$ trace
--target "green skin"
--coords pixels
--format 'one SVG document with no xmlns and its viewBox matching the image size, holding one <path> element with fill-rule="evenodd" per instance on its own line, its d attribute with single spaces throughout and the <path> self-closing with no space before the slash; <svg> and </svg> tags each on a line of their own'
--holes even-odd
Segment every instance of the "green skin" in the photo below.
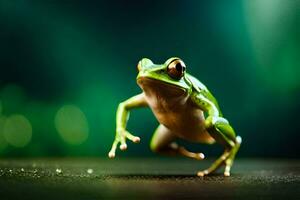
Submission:
<svg viewBox="0 0 300 200">
<path fill-rule="evenodd" d="M 118 145 L 120 142 L 120 150 L 127 150 L 126 138 L 136 143 L 140 142 L 140 138 L 129 133 L 126 128 L 130 110 L 134 108 L 145 107 L 150 107 L 160 124 L 154 133 L 150 145 L 151 150 L 157 153 L 161 153 L 167 155 L 180 155 L 199 160 L 204 159 L 204 153 L 199 153 L 191 152 L 180 146 L 174 141 L 181 139 L 193 142 L 211 144 L 216 142 L 222 145 L 225 149 L 223 154 L 208 168 L 197 173 L 198 176 L 204 176 L 213 172 L 223 165 L 225 165 L 224 176 L 230 176 L 230 171 L 236 154 L 241 144 L 241 137 L 236 135 L 233 129 L 229 123 L 223 116 L 216 100 L 206 87 L 197 79 L 184 71 L 181 77 L 177 78 L 171 77 L 167 69 L 176 62 L 184 62 L 178 58 L 174 57 L 167 60 L 164 64 L 158 65 L 154 64 L 151 60 L 144 58 L 138 63 L 138 69 L 137 82 L 143 91 L 142 93 L 132 97 L 125 101 L 119 104 L 116 119 L 116 136 L 108 156 L 113 159 Z"/>
</svg>

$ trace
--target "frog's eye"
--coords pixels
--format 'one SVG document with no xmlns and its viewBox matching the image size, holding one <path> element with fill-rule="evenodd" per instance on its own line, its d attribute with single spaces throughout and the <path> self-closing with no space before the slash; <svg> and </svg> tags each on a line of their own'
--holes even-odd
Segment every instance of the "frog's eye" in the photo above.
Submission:
<svg viewBox="0 0 300 200">
<path fill-rule="evenodd" d="M 171 62 L 170 63 L 167 68 L 167 72 L 170 77 L 177 80 L 181 79 L 184 75 L 186 68 L 186 67 L 183 61 L 179 59 L 176 59 Z"/>
</svg>

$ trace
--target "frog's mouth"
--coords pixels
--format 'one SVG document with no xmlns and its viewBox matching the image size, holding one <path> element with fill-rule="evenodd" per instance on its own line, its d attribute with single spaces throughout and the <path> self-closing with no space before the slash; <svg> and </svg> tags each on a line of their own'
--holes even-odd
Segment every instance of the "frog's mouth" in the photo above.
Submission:
<svg viewBox="0 0 300 200">
<path fill-rule="evenodd" d="M 161 93 L 166 94 L 179 96 L 185 94 L 187 90 L 179 86 L 166 82 L 158 80 L 153 78 L 147 77 L 140 77 L 137 79 L 137 83 L 143 90 L 143 91 L 147 93 L 148 91 L 155 92 L 155 91 Z"/>
</svg>

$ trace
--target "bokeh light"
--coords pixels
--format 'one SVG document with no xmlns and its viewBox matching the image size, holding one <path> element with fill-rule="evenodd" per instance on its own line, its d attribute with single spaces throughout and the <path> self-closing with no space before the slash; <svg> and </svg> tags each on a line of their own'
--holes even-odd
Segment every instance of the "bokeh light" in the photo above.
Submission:
<svg viewBox="0 0 300 200">
<path fill-rule="evenodd" d="M 55 117 L 55 126 L 60 135 L 64 141 L 68 143 L 73 145 L 77 145 L 81 144 L 88 138 L 89 132 L 89 126 L 85 115 L 77 106 L 71 105 L 63 105 L 58 111 Z"/>
<path fill-rule="evenodd" d="M 247 23 L 247 27 L 249 31 L 250 41 L 253 48 L 255 59 L 257 63 L 256 68 L 256 72 L 261 80 L 271 89 L 277 92 L 283 92 L 286 94 L 300 89 L 300 83 L 298 75 L 300 73 L 299 58 L 299 26 L 296 19 L 299 14 L 299 1 L 265 0 L 260 1 L 256 0 L 254 1 L 244 1 L 245 11 L 245 22 Z"/>
<path fill-rule="evenodd" d="M 26 117 L 22 115 L 18 114 L 8 116 L 4 123 L 3 130 L 4 138 L 6 139 L 7 143 L 15 147 L 23 147 L 27 145 L 31 140 L 32 136 L 32 127 L 30 123 Z"/>
</svg>

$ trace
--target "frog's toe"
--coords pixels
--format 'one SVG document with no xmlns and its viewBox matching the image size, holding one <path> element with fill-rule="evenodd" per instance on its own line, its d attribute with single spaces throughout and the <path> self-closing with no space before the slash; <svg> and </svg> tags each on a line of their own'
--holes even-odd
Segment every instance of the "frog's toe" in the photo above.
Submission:
<svg viewBox="0 0 300 200">
<path fill-rule="evenodd" d="M 224 175 L 224 176 L 229 177 L 230 176 L 230 172 L 226 172 L 225 170 Z"/>
<path fill-rule="evenodd" d="M 108 157 L 110 158 L 114 158 L 115 157 L 115 153 L 113 152 L 109 152 Z"/>
<path fill-rule="evenodd" d="M 199 171 L 197 174 L 197 176 L 201 177 L 205 177 L 204 176 L 209 174 L 207 170 L 202 170 L 204 171 Z"/>
<path fill-rule="evenodd" d="M 206 156 L 202 153 L 197 153 L 189 152 L 188 154 L 187 152 L 185 156 L 198 160 L 203 160 L 205 157 Z"/>
<path fill-rule="evenodd" d="M 139 143 L 141 139 L 140 138 L 140 137 L 135 136 L 130 133 L 127 131 L 125 131 L 126 138 L 127 138 L 133 142 L 135 143 Z"/>
<path fill-rule="evenodd" d="M 132 141 L 135 143 L 139 143 L 140 141 L 140 137 L 134 136 L 136 137 L 133 137 Z"/>
<path fill-rule="evenodd" d="M 178 149 L 178 153 L 181 155 L 191 158 L 198 160 L 203 160 L 205 157 L 206 156 L 202 153 L 197 153 L 191 152 L 187 150 L 183 147 L 182 146 L 178 147 L 177 143 L 176 146 L 177 144 L 176 148 L 175 146 L 173 147 Z M 174 142 L 173 144 L 175 144 Z"/>
<path fill-rule="evenodd" d="M 195 159 L 199 160 L 203 160 L 205 157 L 206 156 L 202 153 L 195 153 Z"/>
<path fill-rule="evenodd" d="M 232 164 L 232 161 L 229 159 L 228 158 L 225 162 L 226 167 L 225 165 L 224 177 L 225 175 L 226 177 L 230 176 L 230 172 Z"/>
<path fill-rule="evenodd" d="M 119 140 L 115 140 L 113 143 L 113 144 L 110 151 L 109 150 L 108 157 L 110 158 L 114 158 L 115 156 L 116 149 L 119 142 L 117 141 Z"/>
<path fill-rule="evenodd" d="M 125 143 L 120 145 L 120 150 L 125 151 L 127 149 L 127 145 Z"/>
</svg>

